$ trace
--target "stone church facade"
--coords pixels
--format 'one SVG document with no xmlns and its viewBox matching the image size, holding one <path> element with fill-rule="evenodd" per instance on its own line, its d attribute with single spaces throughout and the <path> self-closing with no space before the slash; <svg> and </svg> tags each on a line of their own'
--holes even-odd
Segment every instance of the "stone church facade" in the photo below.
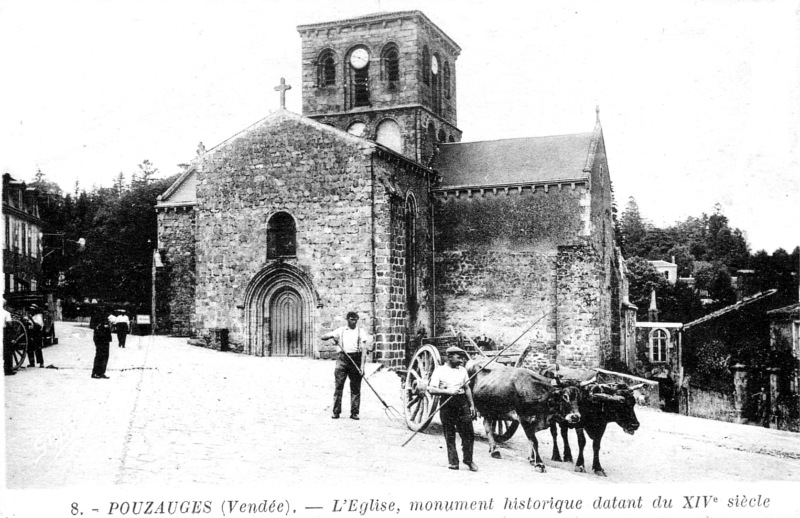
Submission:
<svg viewBox="0 0 800 518">
<path fill-rule="evenodd" d="M 359 311 L 362 325 L 376 337 L 374 359 L 392 367 L 402 367 L 411 338 L 441 334 L 454 324 L 473 335 L 481 334 L 507 344 L 539 317 L 540 321 L 518 346 L 533 345 L 532 360 L 596 367 L 619 357 L 626 335 L 623 263 L 614 245 L 610 180 L 599 116 L 592 133 L 462 144 L 456 117 L 456 61 L 461 49 L 420 11 L 408 11 L 298 27 L 303 43 L 303 115 L 281 109 L 198 156 L 157 202 L 161 264 L 157 280 L 157 327 L 160 332 L 200 337 L 226 329 L 232 347 L 252 355 L 330 357 L 336 351 L 317 337 L 343 323 L 346 311 Z"/>
</svg>

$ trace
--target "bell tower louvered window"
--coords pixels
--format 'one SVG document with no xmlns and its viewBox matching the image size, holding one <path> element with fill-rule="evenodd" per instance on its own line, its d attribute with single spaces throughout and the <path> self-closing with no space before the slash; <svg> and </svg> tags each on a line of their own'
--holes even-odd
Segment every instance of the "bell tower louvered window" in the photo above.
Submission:
<svg viewBox="0 0 800 518">
<path fill-rule="evenodd" d="M 319 87 L 332 86 L 336 84 L 336 67 L 335 56 L 332 50 L 325 50 L 320 55 L 318 60 L 317 79 L 317 83 Z"/>
<path fill-rule="evenodd" d="M 395 89 L 400 78 L 400 73 L 399 52 L 397 46 L 393 44 L 389 44 L 385 46 L 381 56 L 382 60 L 382 79 L 386 82 L 389 89 Z"/>
</svg>

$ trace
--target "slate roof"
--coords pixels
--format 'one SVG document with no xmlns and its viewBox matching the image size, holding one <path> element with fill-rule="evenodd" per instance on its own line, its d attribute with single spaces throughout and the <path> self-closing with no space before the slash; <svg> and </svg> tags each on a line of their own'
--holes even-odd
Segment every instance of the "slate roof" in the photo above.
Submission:
<svg viewBox="0 0 800 518">
<path fill-rule="evenodd" d="M 596 133 L 585 133 L 554 136 L 510 139 L 476 142 L 441 144 L 440 149 L 431 166 L 442 175 L 441 188 L 464 186 L 479 186 L 583 180 L 589 177 L 588 161 L 594 150 L 593 139 Z"/>
</svg>

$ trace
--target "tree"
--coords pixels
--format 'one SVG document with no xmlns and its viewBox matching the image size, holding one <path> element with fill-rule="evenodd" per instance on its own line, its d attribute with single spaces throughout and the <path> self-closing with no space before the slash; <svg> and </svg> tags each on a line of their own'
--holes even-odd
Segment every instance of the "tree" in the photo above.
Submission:
<svg viewBox="0 0 800 518">
<path fill-rule="evenodd" d="M 121 197 L 125 188 L 125 183 L 124 173 L 120 172 L 114 181 L 113 187 L 118 197 Z"/>
<path fill-rule="evenodd" d="M 688 245 L 675 245 L 667 251 L 667 255 L 671 258 L 673 258 L 678 267 L 678 277 L 687 277 L 691 276 L 694 268 L 695 258 L 690 252 Z"/>
<path fill-rule="evenodd" d="M 51 196 L 56 195 L 61 195 L 62 191 L 60 187 L 54 182 L 47 180 L 44 173 L 42 172 L 41 168 L 37 168 L 37 172 L 35 173 L 33 181 L 29 183 L 29 186 L 38 190 L 41 199 L 46 199 Z"/>
<path fill-rule="evenodd" d="M 138 165 L 138 173 L 133 173 L 131 184 L 147 184 L 152 181 L 154 176 L 158 174 L 158 169 L 151 163 L 149 159 L 146 159 Z"/>
<path fill-rule="evenodd" d="M 628 272 L 629 286 L 629 301 L 638 307 L 637 316 L 638 320 L 646 320 L 650 303 L 652 290 L 656 290 L 657 295 L 668 290 L 669 282 L 645 259 L 641 257 L 635 256 L 626 260 Z"/>
<path fill-rule="evenodd" d="M 640 243 L 645 237 L 647 233 L 647 226 L 639 211 L 638 205 L 633 197 L 631 196 L 621 217 L 619 225 L 621 248 L 624 257 L 631 257 L 639 255 Z"/>
<path fill-rule="evenodd" d="M 732 280 L 729 272 L 726 266 L 720 262 L 711 263 L 704 261 L 699 261 L 695 263 L 694 277 L 697 291 L 704 291 L 708 294 L 708 298 L 712 300 L 709 310 L 715 310 L 726 306 L 736 302 L 736 294 L 732 286 Z"/>
</svg>

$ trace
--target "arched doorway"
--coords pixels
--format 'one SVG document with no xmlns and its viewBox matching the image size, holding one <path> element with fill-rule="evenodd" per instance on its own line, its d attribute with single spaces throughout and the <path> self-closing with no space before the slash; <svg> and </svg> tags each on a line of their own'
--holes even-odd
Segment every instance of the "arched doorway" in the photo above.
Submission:
<svg viewBox="0 0 800 518">
<path fill-rule="evenodd" d="M 318 298 L 309 279 L 304 272 L 295 266 L 284 263 L 276 263 L 265 268 L 253 277 L 247 288 L 245 296 L 245 316 L 248 339 L 245 352 L 258 356 L 299 356 L 314 357 L 316 352 L 316 311 Z"/>
<path fill-rule="evenodd" d="M 303 332 L 304 312 L 303 304 L 300 296 L 294 288 L 287 286 L 274 293 L 269 302 L 269 312 L 271 355 L 278 356 L 306 356 L 303 346 L 305 342 Z"/>
</svg>

